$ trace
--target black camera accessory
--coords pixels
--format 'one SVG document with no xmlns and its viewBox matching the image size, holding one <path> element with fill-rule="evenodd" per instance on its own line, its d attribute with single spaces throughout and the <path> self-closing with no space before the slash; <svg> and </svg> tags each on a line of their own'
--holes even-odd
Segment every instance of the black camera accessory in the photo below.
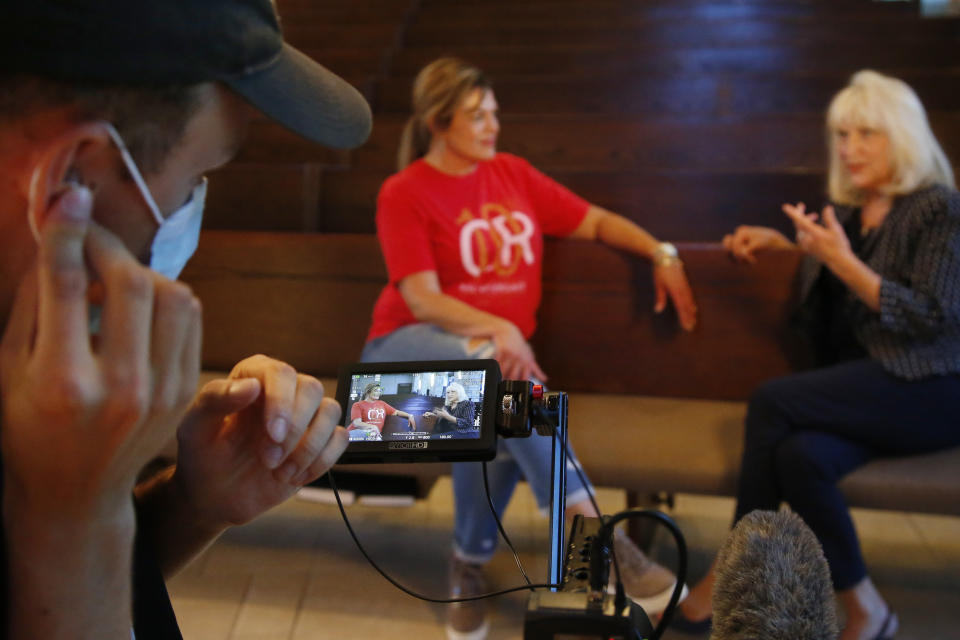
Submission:
<svg viewBox="0 0 960 640">
<path fill-rule="evenodd" d="M 541 385 L 526 381 L 506 380 L 500 383 L 499 392 L 500 401 L 497 414 L 497 432 L 504 437 L 529 437 L 534 429 L 540 436 L 551 436 L 555 434 L 558 426 L 566 423 L 567 413 L 567 395 L 563 392 L 549 392 Z"/>
<path fill-rule="evenodd" d="M 603 541 L 603 521 L 598 518 L 586 518 L 581 515 L 575 515 L 565 558 L 560 590 L 555 592 L 536 591 L 529 596 L 524 626 L 524 640 L 553 640 L 558 637 L 574 637 L 585 640 L 639 640 L 653 637 L 653 628 L 645 612 L 631 600 L 617 597 L 605 591 L 609 570 L 611 554 L 608 536 L 606 545 Z"/>
</svg>

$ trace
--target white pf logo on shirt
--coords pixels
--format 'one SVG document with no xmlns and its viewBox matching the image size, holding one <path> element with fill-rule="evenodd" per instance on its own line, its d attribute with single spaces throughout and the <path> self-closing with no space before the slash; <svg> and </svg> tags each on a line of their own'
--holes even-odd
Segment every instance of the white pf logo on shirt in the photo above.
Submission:
<svg viewBox="0 0 960 640">
<path fill-rule="evenodd" d="M 527 214 L 517 211 L 510 211 L 500 205 L 491 203 L 483 206 L 481 210 L 482 217 L 476 218 L 466 209 L 460 217 L 460 221 L 467 220 L 460 230 L 459 243 L 463 267 L 471 276 L 478 277 L 485 272 L 493 271 L 502 276 L 514 274 L 521 261 L 529 265 L 533 263 L 535 259 L 531 240 L 535 230 L 534 224 Z"/>
<path fill-rule="evenodd" d="M 370 408 L 367 413 L 367 421 L 380 421 L 385 419 L 385 410 L 381 408 Z"/>
</svg>

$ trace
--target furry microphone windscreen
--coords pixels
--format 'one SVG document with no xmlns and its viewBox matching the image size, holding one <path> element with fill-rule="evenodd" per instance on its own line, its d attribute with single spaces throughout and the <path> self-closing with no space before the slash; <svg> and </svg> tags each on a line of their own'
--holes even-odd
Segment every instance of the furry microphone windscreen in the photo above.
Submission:
<svg viewBox="0 0 960 640">
<path fill-rule="evenodd" d="M 716 581 L 713 592 L 713 619 L 711 640 L 835 640 L 838 635 L 836 604 L 828 565 L 818 540 L 802 519 L 792 512 L 758 511 L 747 514 L 738 522 L 721 548 L 716 561 Z"/>
</svg>

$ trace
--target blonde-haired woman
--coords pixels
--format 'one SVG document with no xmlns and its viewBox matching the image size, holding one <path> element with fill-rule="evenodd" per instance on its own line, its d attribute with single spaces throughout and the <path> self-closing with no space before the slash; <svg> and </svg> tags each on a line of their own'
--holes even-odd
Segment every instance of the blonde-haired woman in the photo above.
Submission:
<svg viewBox="0 0 960 640">
<path fill-rule="evenodd" d="M 775 509 L 783 499 L 807 522 L 823 546 L 846 617 L 842 640 L 894 637 L 899 622 L 868 577 L 851 518 L 837 484 L 842 476 L 876 457 L 928 452 L 960 445 L 957 423 L 960 375 L 960 199 L 948 161 L 932 133 L 920 100 L 904 82 L 870 71 L 860 71 L 832 100 L 827 116 L 830 149 L 829 194 L 835 205 L 825 207 L 821 215 L 807 212 L 802 203 L 782 207 L 796 227 L 796 244 L 770 228 L 742 227 L 723 241 L 735 257 L 751 262 L 761 248 L 797 248 L 807 254 L 800 272 L 801 307 L 798 318 L 816 345 L 821 368 L 767 382 L 754 395 L 748 408 L 736 519 L 755 509 Z M 681 609 L 686 621 L 704 621 L 709 614 L 713 571 L 693 589 Z"/>
<path fill-rule="evenodd" d="M 533 333 L 540 298 L 543 234 L 594 240 L 652 259 L 658 312 L 671 300 L 685 329 L 694 327 L 696 310 L 681 262 L 671 244 L 661 243 L 631 221 L 586 202 L 515 155 L 496 152 L 499 124 L 494 91 L 480 70 L 456 58 L 442 58 L 420 71 L 413 88 L 413 114 L 400 146 L 400 172 L 387 180 L 378 197 L 377 226 L 390 280 L 377 302 L 363 360 L 383 361 L 496 357 L 506 379 L 546 379 L 527 341 Z M 455 504 L 454 557 L 451 566 L 451 594 L 467 596 L 486 590 L 482 567 L 496 551 L 498 531 L 486 500 L 479 464 L 453 464 Z M 550 438 L 502 439 L 501 454 L 489 467 L 493 502 L 502 513 L 519 479 L 527 478 L 541 508 L 549 505 Z M 671 573 L 647 559 L 625 536 L 618 536 L 617 553 L 628 594 L 650 612 L 662 610 L 676 581 Z M 482 638 L 486 633 L 485 600 L 451 606 L 447 629 L 450 638 Z M 567 474 L 567 513 L 595 516 L 585 486 L 576 474 Z"/>
<path fill-rule="evenodd" d="M 434 429 L 434 433 L 450 433 L 452 438 L 473 438 L 479 435 L 479 425 L 475 424 L 475 408 L 473 403 L 469 398 L 464 388 L 460 383 L 452 382 L 446 388 L 444 406 L 425 412 L 423 416 L 433 416 L 437 418 L 437 423 Z"/>
</svg>

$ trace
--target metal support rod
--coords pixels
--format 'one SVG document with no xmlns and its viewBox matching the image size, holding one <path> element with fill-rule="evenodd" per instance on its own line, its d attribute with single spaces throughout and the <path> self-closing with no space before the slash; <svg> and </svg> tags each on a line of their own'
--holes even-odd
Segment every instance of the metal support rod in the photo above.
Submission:
<svg viewBox="0 0 960 640">
<path fill-rule="evenodd" d="M 549 520 L 550 532 L 549 564 L 548 569 L 548 580 L 550 584 L 560 584 L 564 564 L 565 542 L 564 538 L 565 516 L 566 476 L 565 452 L 567 439 L 567 395 L 563 392 L 560 396 L 560 404 L 556 429 L 556 434 L 552 441 L 551 488 L 551 496 Z"/>
</svg>

